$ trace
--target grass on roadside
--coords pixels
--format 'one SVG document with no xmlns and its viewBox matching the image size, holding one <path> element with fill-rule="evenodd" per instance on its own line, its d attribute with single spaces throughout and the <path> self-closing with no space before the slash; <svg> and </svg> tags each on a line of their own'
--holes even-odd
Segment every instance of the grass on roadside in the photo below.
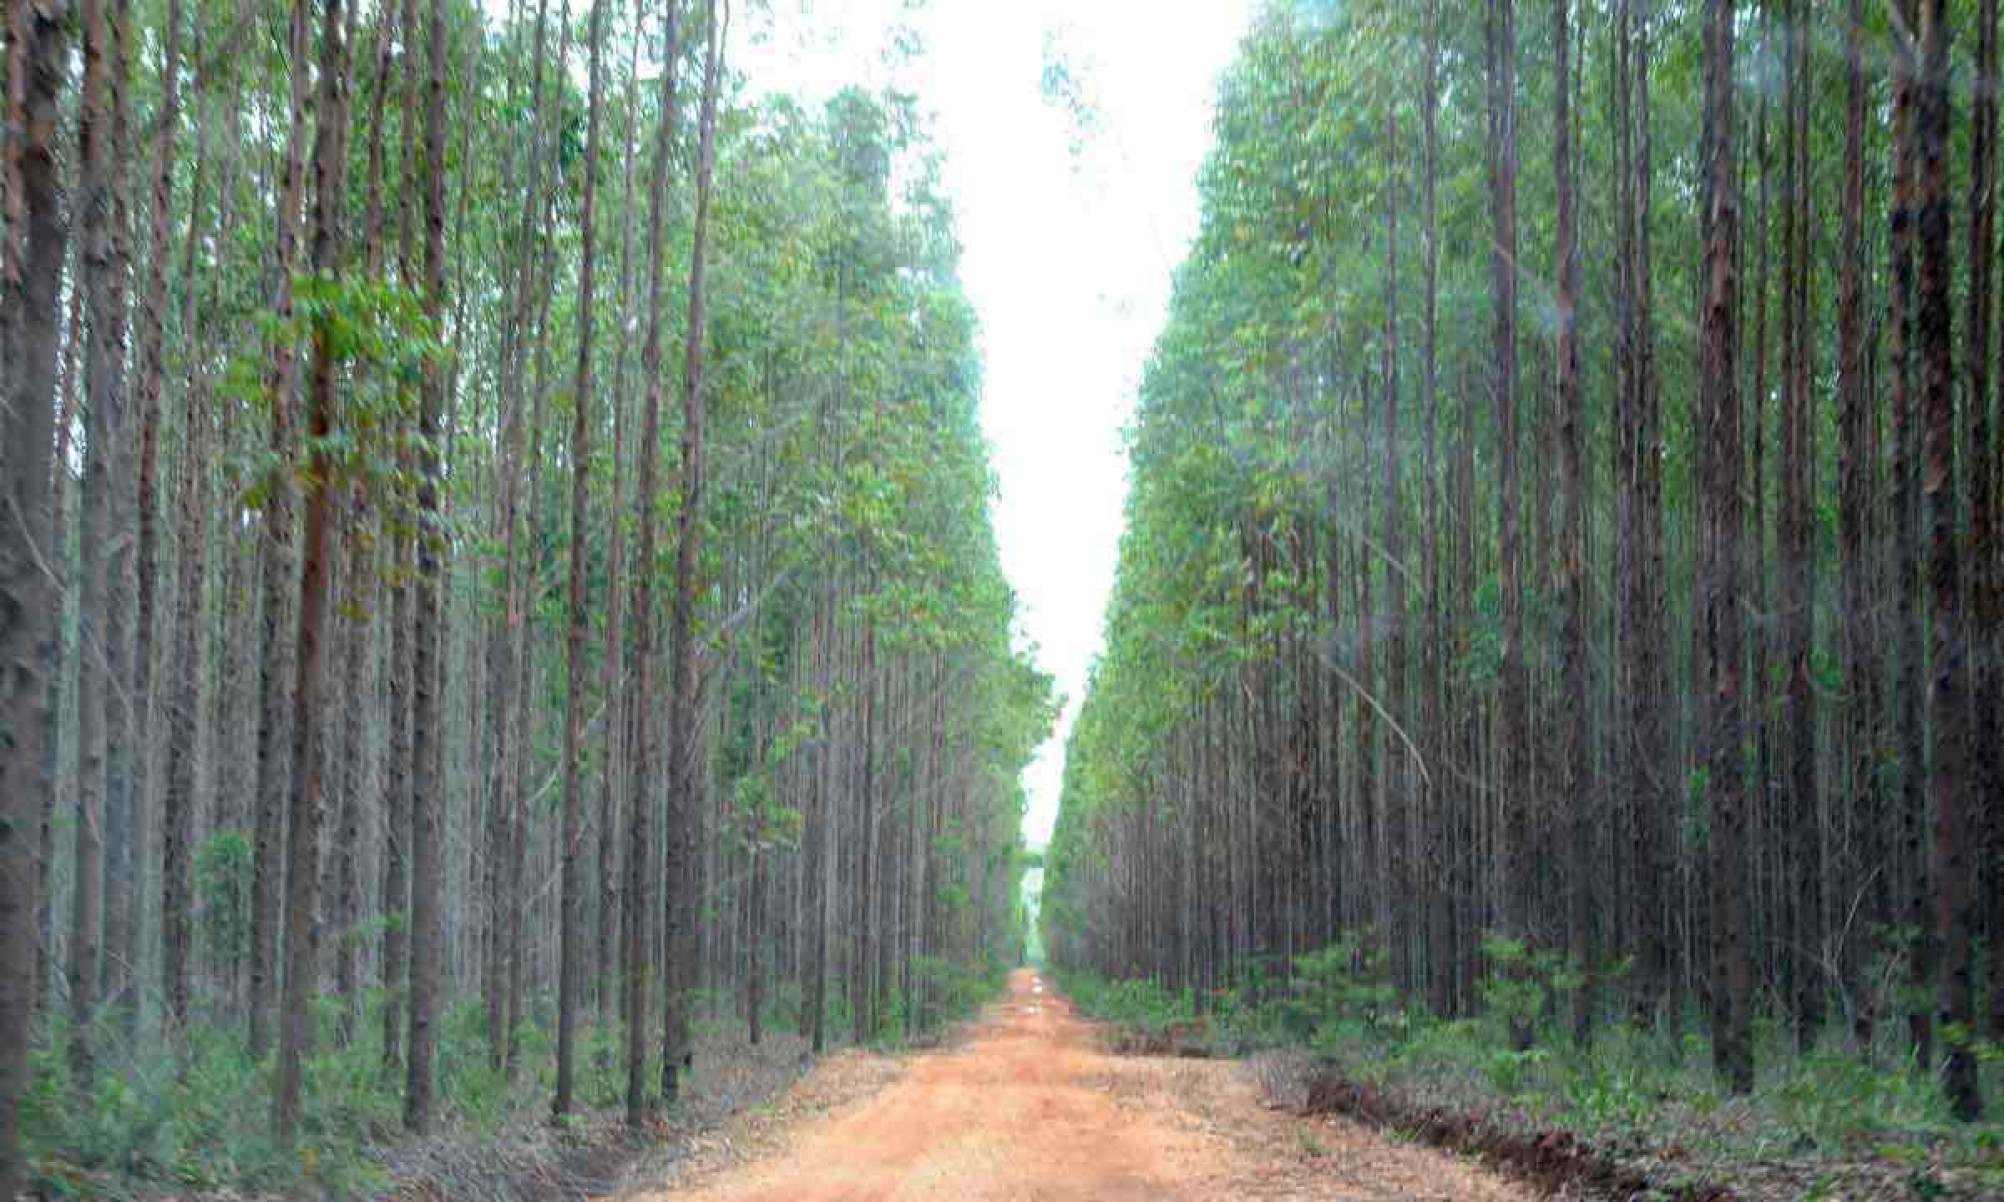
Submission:
<svg viewBox="0 0 2004 1202">
<path fill-rule="evenodd" d="M 1279 1051 L 1308 1061 L 1314 1071 L 1397 1093 L 1421 1104 L 1474 1114 L 1504 1114 L 1525 1130 L 1562 1129 L 1614 1154 L 1647 1156 L 1724 1176 L 1752 1165 L 1874 1162 L 1908 1169 L 1922 1197 L 1932 1174 L 1945 1169 L 1978 1179 L 1980 1190 L 2004 1189 L 2004 1122 L 1958 1123 L 1950 1117 L 1937 1080 L 1903 1060 L 1892 1025 L 1870 1059 L 1847 1047 L 1835 1024 L 1813 1053 L 1797 1055 L 1790 1033 L 1770 1017 L 1757 1024 L 1758 1081 L 1751 1097 L 1734 1098 L 1715 1080 L 1705 1037 L 1626 1022 L 1603 1023 L 1588 1046 L 1575 1045 L 1562 1021 L 1580 976 L 1564 959 L 1496 940 L 1486 949 L 1493 976 L 1482 986 L 1486 1007 L 1481 1018 L 1438 1018 L 1404 1002 L 1389 980 L 1383 955 L 1366 935 L 1352 935 L 1294 960 L 1290 970 L 1200 999 L 1191 991 L 1168 991 L 1147 980 L 1108 980 L 1062 971 L 1058 982 L 1083 1013 L 1129 1032 L 1195 1041 L 1211 1053 L 1242 1056 Z M 2004 1111 L 2004 1053 L 1981 1045 L 1985 1096 Z M 1530 1022 L 1537 1036 L 1527 1051 L 1513 1047 L 1512 1020 Z"/>
</svg>

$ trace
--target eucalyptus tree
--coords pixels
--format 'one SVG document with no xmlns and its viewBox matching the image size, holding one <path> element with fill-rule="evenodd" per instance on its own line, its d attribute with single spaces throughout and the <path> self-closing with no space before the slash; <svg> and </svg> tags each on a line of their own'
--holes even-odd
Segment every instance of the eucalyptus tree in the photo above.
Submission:
<svg viewBox="0 0 2004 1202">
<path fill-rule="evenodd" d="M 1045 941 L 1059 965 L 1194 990 L 1200 1006 L 1233 989 L 1260 1000 L 1297 988 L 1300 957 L 1347 947 L 1354 967 L 1443 1015 L 1488 1010 L 1521 1047 L 1558 1025 L 1583 1038 L 1622 1018 L 1682 1031 L 1700 1017 L 1725 1085 L 1750 1090 L 1759 1007 L 1771 1003 L 1804 1052 L 1840 1030 L 1859 1054 L 1940 1070 L 1957 1114 L 1976 1111 L 1969 1037 L 1982 1026 L 1977 948 L 1997 945 L 1998 875 L 1968 860 L 2001 829 L 1977 722 L 1995 647 L 1984 599 L 1996 564 L 1991 272 L 1994 98 L 1945 67 L 1965 30 L 1976 82 L 1995 73 L 1995 6 L 1570 4 L 1529 13 L 1498 0 L 1480 7 L 1275 5 L 1262 14 L 1221 85 L 1200 221 L 1143 378 L 1130 447 L 1133 485 L 1101 655 L 1070 739 L 1058 827 L 1046 862 Z M 1399 223 L 1406 147 L 1419 146 L 1420 219 Z M 1424 590 L 1424 645 L 1408 638 L 1414 585 Z M 1417 293 L 1396 269 L 1417 254 Z"/>
<path fill-rule="evenodd" d="M 6 388 L 36 392 L 12 494 L 39 521 L 82 461 L 95 542 L 32 534 L 4 563 L 49 625 L 5 632 L 29 657 L 7 704 L 35 729 L 9 752 L 8 913 L 65 912 L 81 937 L 10 923 L 9 955 L 69 961 L 75 1014 L 30 1019 L 32 969 L 6 997 L 24 1049 L 58 1036 L 105 1089 L 168 1106 L 167 1092 L 230 1079 L 239 1098 L 187 1145 L 248 1136 L 324 1186 L 395 1101 L 414 1133 L 452 1124 L 470 1093 L 553 1066 L 559 1117 L 604 1104 L 617 1067 L 638 1125 L 721 1023 L 766 1041 L 812 998 L 809 1040 L 824 1046 L 845 1003 L 871 1040 L 939 1026 L 993 993 L 1019 950 L 1020 772 L 1051 725 L 1050 685 L 1020 648 L 988 510 L 994 486 L 979 428 L 979 342 L 937 154 L 910 99 L 852 89 L 827 107 L 741 94 L 727 66 L 728 11 L 556 10 L 496 12 L 453 0 L 337 0 L 272 9 L 283 55 L 241 54 L 240 29 L 262 9 L 231 3 L 94 8 L 85 104 L 65 105 L 64 26 L 10 25 L 19 96 L 8 178 Z M 121 38 L 137 49 L 129 94 L 167 124 L 145 126 L 146 238 L 122 247 L 117 203 L 79 224 L 92 253 L 65 265 L 56 195 L 111 170 Z M 1 1066 L 7 1107 L 29 1096 L 32 1164 L 89 1160 L 81 1078 L 53 1057 Z M 152 617 L 127 618 L 119 557 L 150 517 L 94 459 L 141 446 L 151 420 L 159 475 L 144 490 L 173 500 L 140 570 L 161 579 Z M 124 384 L 113 319 L 93 310 L 122 270 L 139 282 L 137 409 L 159 414 L 103 433 L 99 385 Z M 161 715 L 167 746 L 157 846 L 139 754 L 110 755 L 125 709 Z M 34 667 L 100 673 L 91 704 L 52 713 Z M 44 588 L 77 574 L 107 582 L 77 600 L 83 638 L 67 638 Z M 90 1169 L 137 1181 L 177 1169 L 136 1156 Z M 56 155 L 89 107 L 90 155 Z M 680 121 L 678 83 L 702 78 L 697 119 Z M 159 992 L 127 989 L 137 962 L 159 965 Z M 604 140 L 623 121 L 635 151 L 616 164 Z M 162 922 L 115 938 L 113 915 L 151 916 Z M 57 787 L 71 762 L 102 789 Z M 616 222 L 619 286 L 603 279 Z M 594 631 L 594 595 L 618 603 Z M 314 1087 L 331 1070 L 356 1092 Z M 138 621 L 165 649 L 139 651 Z M 98 819 L 120 797 L 131 821 Z"/>
</svg>

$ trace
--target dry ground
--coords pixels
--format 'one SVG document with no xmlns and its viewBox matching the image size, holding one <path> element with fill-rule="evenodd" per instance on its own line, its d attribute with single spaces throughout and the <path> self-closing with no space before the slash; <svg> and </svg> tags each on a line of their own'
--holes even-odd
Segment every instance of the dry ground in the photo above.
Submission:
<svg viewBox="0 0 2004 1202">
<path fill-rule="evenodd" d="M 903 1059 L 858 1052 L 832 1057 L 767 1110 L 743 1116 L 668 1174 L 626 1195 L 635 1202 L 672 1198 L 716 1202 L 859 1202 L 867 1200 L 950 1199 L 960 1202 L 1078 1199 L 1326 1199 L 1509 1202 L 1532 1197 L 1525 1189 L 1444 1153 L 1397 1142 L 1343 1119 L 1303 1119 L 1265 1105 L 1247 1068 L 1231 1062 L 1113 1056 L 1102 1049 L 1094 1031 L 1032 971 L 1014 974 L 1008 993 L 956 1047 Z"/>
</svg>

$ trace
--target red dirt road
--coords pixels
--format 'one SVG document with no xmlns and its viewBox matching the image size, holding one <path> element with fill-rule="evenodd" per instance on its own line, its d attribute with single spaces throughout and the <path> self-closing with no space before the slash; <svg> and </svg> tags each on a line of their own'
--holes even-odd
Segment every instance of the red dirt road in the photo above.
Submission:
<svg viewBox="0 0 2004 1202">
<path fill-rule="evenodd" d="M 1012 976 L 1007 999 L 991 1007 L 968 1041 L 954 1048 L 859 1070 L 867 1058 L 832 1058 L 797 1088 L 811 1113 L 817 1076 L 876 1071 L 893 1078 L 872 1095 L 790 1123 L 772 1139 L 748 1128 L 726 1143 L 777 1146 L 770 1154 L 643 1197 L 729 1202 L 860 1202 L 867 1200 L 1244 1199 L 1466 1199 L 1482 1202 L 1529 1199 L 1530 1193 L 1443 1153 L 1396 1143 L 1345 1121 L 1300 1118 L 1266 1108 L 1245 1066 L 1227 1062 L 1112 1056 L 1035 973 L 1025 969 Z"/>
</svg>

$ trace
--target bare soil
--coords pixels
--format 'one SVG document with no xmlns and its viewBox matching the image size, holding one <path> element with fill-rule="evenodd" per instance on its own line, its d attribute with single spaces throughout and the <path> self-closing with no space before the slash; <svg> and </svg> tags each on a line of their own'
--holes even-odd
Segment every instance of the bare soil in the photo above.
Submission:
<svg viewBox="0 0 2004 1202">
<path fill-rule="evenodd" d="M 1022 969 L 1011 978 L 1009 992 L 953 1048 L 901 1058 L 853 1052 L 830 1058 L 768 1109 L 745 1114 L 674 1172 L 626 1195 L 636 1202 L 671 1198 L 718 1202 L 862 1202 L 866 1200 L 1237 1199 L 1454 1200 L 1516 1202 L 1536 1194 L 1449 1153 L 1393 1140 L 1339 1116 L 1302 1117 L 1266 1104 L 1250 1070 L 1234 1062 L 1114 1055 L 1036 973 Z"/>
</svg>

